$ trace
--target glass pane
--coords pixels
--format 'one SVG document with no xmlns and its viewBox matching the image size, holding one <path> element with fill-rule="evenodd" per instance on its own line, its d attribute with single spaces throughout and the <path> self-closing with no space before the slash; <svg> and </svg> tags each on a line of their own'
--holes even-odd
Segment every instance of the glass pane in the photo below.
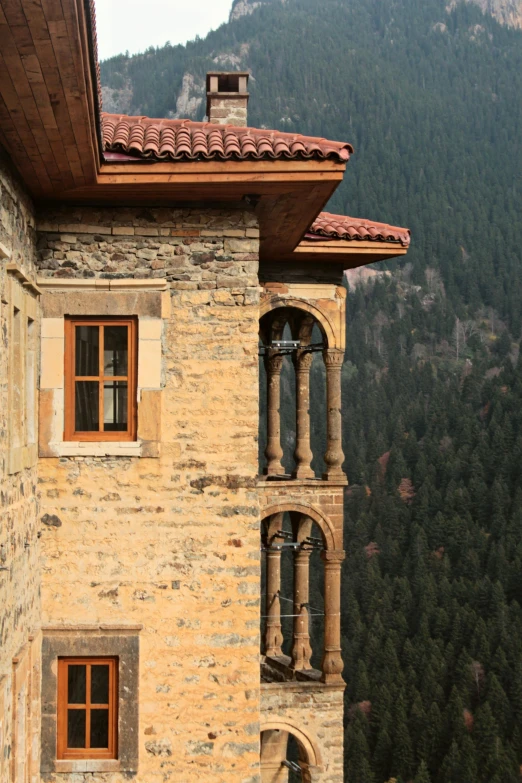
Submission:
<svg viewBox="0 0 522 783">
<path fill-rule="evenodd" d="M 77 381 L 75 385 L 75 432 L 90 432 L 99 430 L 99 384 L 95 381 Z"/>
<path fill-rule="evenodd" d="M 72 710 L 68 710 L 67 743 L 68 748 L 86 748 L 86 710 L 78 709 L 74 709 Z"/>
<path fill-rule="evenodd" d="M 109 665 L 92 665 L 91 670 L 91 704 L 109 704 Z"/>
<path fill-rule="evenodd" d="M 128 326 L 106 326 L 104 329 L 104 374 L 107 376 L 126 376 L 128 364 Z"/>
<path fill-rule="evenodd" d="M 128 419 L 128 389 L 127 382 L 108 382 L 104 384 L 104 431 L 126 431 Z"/>
<path fill-rule="evenodd" d="M 109 730 L 109 723 L 108 719 L 109 713 L 108 709 L 91 709 L 91 733 L 90 744 L 91 748 L 108 748 Z"/>
<path fill-rule="evenodd" d="M 76 376 L 99 376 L 99 326 L 78 326 L 75 328 L 76 336 L 76 343 L 75 347 L 76 365 L 75 372 Z"/>
<path fill-rule="evenodd" d="M 68 665 L 68 704 L 86 704 L 86 665 Z"/>
</svg>

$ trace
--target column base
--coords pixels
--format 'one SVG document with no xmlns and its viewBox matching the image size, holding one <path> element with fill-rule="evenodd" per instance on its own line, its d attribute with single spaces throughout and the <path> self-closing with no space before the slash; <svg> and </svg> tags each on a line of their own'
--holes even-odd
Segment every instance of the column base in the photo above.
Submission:
<svg viewBox="0 0 522 783">
<path fill-rule="evenodd" d="M 337 674 L 329 674 L 323 673 L 321 680 L 324 684 L 331 685 L 344 685 L 345 683 L 344 679 L 341 674 L 335 673 Z"/>
<path fill-rule="evenodd" d="M 265 476 L 280 476 L 285 475 L 285 470 L 283 466 L 276 466 L 278 467 L 265 468 L 263 472 Z"/>
<path fill-rule="evenodd" d="M 315 472 L 309 467 L 299 467 L 292 472 L 292 478 L 299 479 L 315 479 Z"/>
<path fill-rule="evenodd" d="M 322 474 L 322 479 L 324 480 L 339 481 L 348 484 L 348 479 L 344 471 L 340 468 L 335 468 L 328 470 Z"/>
</svg>

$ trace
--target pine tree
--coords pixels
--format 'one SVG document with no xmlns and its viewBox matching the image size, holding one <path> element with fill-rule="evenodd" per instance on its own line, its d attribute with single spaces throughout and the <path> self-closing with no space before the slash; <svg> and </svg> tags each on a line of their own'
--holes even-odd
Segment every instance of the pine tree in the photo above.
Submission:
<svg viewBox="0 0 522 783">
<path fill-rule="evenodd" d="M 414 779 L 414 783 L 431 783 L 431 779 L 426 762 L 422 761 L 419 767 L 416 775 Z"/>
</svg>

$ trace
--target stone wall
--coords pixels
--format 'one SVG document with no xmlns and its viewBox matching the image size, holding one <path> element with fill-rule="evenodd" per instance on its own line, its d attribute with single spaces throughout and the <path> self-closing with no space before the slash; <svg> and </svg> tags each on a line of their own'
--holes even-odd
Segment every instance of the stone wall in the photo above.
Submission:
<svg viewBox="0 0 522 783">
<path fill-rule="evenodd" d="M 343 700 L 344 686 L 329 686 L 319 683 L 264 683 L 261 687 L 261 731 L 266 733 L 274 731 L 293 734 L 299 745 L 302 758 L 305 783 L 343 783 Z M 277 758 L 270 758 L 273 753 L 264 753 L 262 783 L 284 783 L 284 774 L 277 762 Z"/>
<path fill-rule="evenodd" d="M 32 743 L 39 730 L 38 722 L 40 586 L 35 455 L 19 465 L 10 464 L 10 458 L 15 452 L 12 436 L 13 425 L 24 426 L 22 421 L 13 422 L 10 412 L 14 366 L 12 352 L 14 305 L 23 309 L 25 300 L 36 319 L 33 328 L 38 329 L 36 296 L 23 284 L 35 278 L 35 228 L 33 207 L 0 150 L 0 608 L 0 780 L 8 782 L 14 780 L 35 781 L 38 770 L 38 743 Z M 24 415 L 23 401 L 19 396 L 16 408 Z M 37 404 L 32 398 L 32 408 Z"/>
<path fill-rule="evenodd" d="M 256 783 L 259 779 L 259 505 L 256 487 L 258 412 L 258 231 L 255 215 L 241 210 L 79 209 L 48 211 L 39 220 L 40 275 L 56 279 L 167 278 L 172 303 L 163 333 L 162 386 L 156 420 L 160 422 L 158 457 L 41 457 L 39 468 L 42 518 L 44 634 L 55 634 L 58 626 L 70 627 L 71 639 L 86 624 L 85 634 L 118 633 L 130 623 L 139 632 L 139 764 L 137 774 L 123 770 L 75 773 L 74 783 L 118 783 L 131 777 L 141 783 L 186 783 L 203 780 L 207 783 Z M 41 777 L 44 781 L 72 780 L 68 773 L 50 770 Z"/>
</svg>

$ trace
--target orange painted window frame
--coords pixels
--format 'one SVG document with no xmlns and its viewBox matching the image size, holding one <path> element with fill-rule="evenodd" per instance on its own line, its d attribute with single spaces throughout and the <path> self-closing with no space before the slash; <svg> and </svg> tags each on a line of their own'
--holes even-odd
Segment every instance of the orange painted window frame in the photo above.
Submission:
<svg viewBox="0 0 522 783">
<path fill-rule="evenodd" d="M 58 658 L 57 725 L 57 759 L 62 760 L 89 759 L 117 759 L 118 743 L 118 659 L 107 657 L 75 658 Z M 109 714 L 109 740 L 107 749 L 75 748 L 67 748 L 68 737 L 67 714 L 69 709 L 86 709 L 86 745 L 89 745 L 90 727 L 90 716 L 91 710 L 107 707 Z M 90 700 L 91 692 L 91 666 L 105 664 L 109 666 L 109 705 L 92 705 Z M 68 701 L 68 669 L 70 665 L 86 665 L 86 705 L 75 704 L 70 705 Z"/>
<path fill-rule="evenodd" d="M 137 318 L 107 318 L 85 317 L 79 318 L 65 317 L 65 416 L 64 441 L 100 441 L 104 442 L 117 441 L 135 441 L 137 436 Z M 98 326 L 101 330 L 99 345 L 99 376 L 80 377 L 84 380 L 97 381 L 99 385 L 99 432 L 75 431 L 75 385 L 77 378 L 75 371 L 75 329 L 79 326 Z M 104 326 L 128 326 L 128 364 L 126 376 L 104 376 L 103 371 L 103 330 Z M 103 430 L 103 400 L 102 393 L 105 382 L 126 381 L 128 385 L 128 414 L 127 431 L 111 431 L 107 432 Z"/>
</svg>

